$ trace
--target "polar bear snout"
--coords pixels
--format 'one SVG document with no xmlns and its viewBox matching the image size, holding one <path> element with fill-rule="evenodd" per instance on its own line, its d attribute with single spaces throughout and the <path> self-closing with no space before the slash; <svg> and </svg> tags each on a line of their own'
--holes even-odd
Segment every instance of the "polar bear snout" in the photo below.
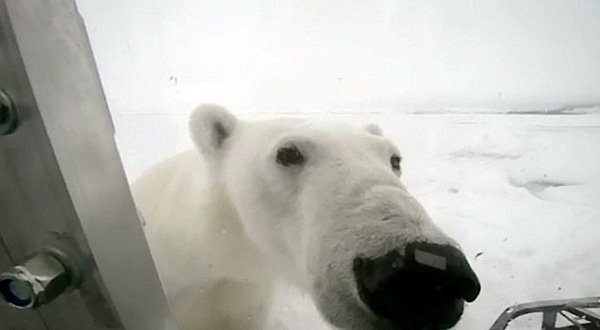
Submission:
<svg viewBox="0 0 600 330">
<path fill-rule="evenodd" d="M 408 243 L 403 252 L 394 250 L 378 258 L 355 258 L 353 264 L 353 270 L 357 284 L 360 298 L 369 309 L 377 316 L 390 321 L 401 329 L 423 329 L 440 330 L 447 329 L 455 325 L 462 315 L 465 301 L 472 303 L 480 293 L 480 283 L 461 251 L 451 246 L 420 242 Z"/>
</svg>

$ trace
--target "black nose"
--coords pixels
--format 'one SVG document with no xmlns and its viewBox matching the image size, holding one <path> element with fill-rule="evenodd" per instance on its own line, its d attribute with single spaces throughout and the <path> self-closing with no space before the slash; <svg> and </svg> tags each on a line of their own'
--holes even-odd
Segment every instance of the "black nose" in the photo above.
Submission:
<svg viewBox="0 0 600 330">
<path fill-rule="evenodd" d="M 464 306 L 464 301 L 471 302 L 477 298 L 481 289 L 479 281 L 461 251 L 451 246 L 419 242 L 407 244 L 403 255 L 397 251 L 393 251 L 381 257 L 372 259 L 362 258 L 354 259 L 353 269 L 357 283 L 359 295 L 365 304 L 377 315 L 392 322 L 402 329 L 423 329 L 438 330 L 447 329 L 455 325 L 461 317 Z"/>
</svg>

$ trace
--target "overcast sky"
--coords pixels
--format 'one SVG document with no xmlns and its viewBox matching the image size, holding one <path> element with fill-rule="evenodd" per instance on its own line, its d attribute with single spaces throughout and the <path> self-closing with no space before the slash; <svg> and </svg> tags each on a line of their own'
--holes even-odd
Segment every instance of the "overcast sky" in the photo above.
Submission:
<svg viewBox="0 0 600 330">
<path fill-rule="evenodd" d="M 116 112 L 186 112 L 198 102 L 219 102 L 241 111 L 295 111 L 413 107 L 454 107 L 531 108 L 558 107 L 570 104 L 600 102 L 600 1 L 522 1 L 352 1 L 344 0 L 286 1 L 104 0 L 77 0 L 86 23 L 110 105 Z"/>
</svg>

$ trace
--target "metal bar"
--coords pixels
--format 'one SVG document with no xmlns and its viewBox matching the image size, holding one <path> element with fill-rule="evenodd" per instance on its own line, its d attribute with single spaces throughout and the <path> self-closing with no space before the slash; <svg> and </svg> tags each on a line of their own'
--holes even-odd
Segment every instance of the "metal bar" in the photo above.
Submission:
<svg viewBox="0 0 600 330">
<path fill-rule="evenodd" d="M 107 329 L 152 330 L 174 329 L 164 294 L 145 240 L 114 141 L 114 132 L 85 30 L 73 0 L 48 0 L 42 1 L 0 0 L 0 87 L 13 99 L 21 121 L 16 131 L 0 138 L 0 210 L 1 218 L 0 235 L 16 262 L 49 244 L 55 244 L 58 238 L 72 240 L 74 248 L 67 251 L 82 257 L 86 278 L 78 289 L 38 309 L 49 330 L 92 330 Z M 4 329 L 4 317 L 11 312 L 0 309 L 0 329 Z M 19 329 L 44 329 L 33 326 L 15 326 Z"/>
<path fill-rule="evenodd" d="M 577 320 L 569 316 L 562 311 L 558 313 L 574 325 L 580 330 L 586 330 Z"/>
<path fill-rule="evenodd" d="M 542 328 L 544 330 L 551 330 L 555 329 L 556 322 L 557 318 L 557 312 L 558 311 L 554 310 L 543 311 Z"/>
<path fill-rule="evenodd" d="M 567 326 L 558 328 L 556 329 L 565 330 L 581 330 L 577 326 L 571 325 L 569 326 Z M 598 330 L 598 327 L 594 327 L 593 325 L 588 323 L 589 324 L 582 324 L 581 326 L 586 330 Z"/>
<path fill-rule="evenodd" d="M 549 310 L 565 310 L 571 308 L 596 308 L 600 307 L 600 297 L 586 297 L 586 298 L 555 300 L 533 302 L 529 303 L 519 304 L 509 307 L 499 315 L 499 316 L 489 329 L 492 330 L 504 330 L 512 320 L 520 316 L 531 313 L 542 312 Z"/>
<path fill-rule="evenodd" d="M 582 308 L 568 308 L 567 311 L 573 314 L 586 319 L 587 320 L 591 322 L 593 322 L 600 326 L 600 314 L 594 312 L 588 309 Z"/>
</svg>

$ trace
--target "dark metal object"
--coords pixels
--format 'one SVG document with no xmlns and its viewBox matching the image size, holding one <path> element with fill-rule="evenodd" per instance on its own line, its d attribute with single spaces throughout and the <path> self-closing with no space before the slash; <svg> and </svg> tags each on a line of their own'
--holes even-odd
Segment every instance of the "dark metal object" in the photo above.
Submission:
<svg viewBox="0 0 600 330">
<path fill-rule="evenodd" d="M 600 309 L 600 297 L 560 300 L 542 301 L 515 305 L 508 308 L 499 316 L 490 329 L 491 330 L 504 330 L 512 320 L 524 315 L 535 313 L 542 313 L 542 322 L 541 329 L 546 330 L 600 330 L 600 315 L 591 309 Z M 564 326 L 557 326 L 557 320 L 559 315 L 570 323 L 570 325 Z"/>
<path fill-rule="evenodd" d="M 15 131 L 18 125 L 18 118 L 16 109 L 10 97 L 0 88 L 0 136 L 9 134 Z"/>
<path fill-rule="evenodd" d="M 9 305 L 18 309 L 27 309 L 36 308 L 42 305 L 49 303 L 61 295 L 75 288 L 79 281 L 79 276 L 80 272 L 76 271 L 76 267 L 67 265 L 69 262 L 65 256 L 61 252 L 55 253 L 48 251 L 44 251 L 29 259 L 21 265 L 17 265 L 6 271 L 0 274 L 0 295 Z"/>
</svg>

